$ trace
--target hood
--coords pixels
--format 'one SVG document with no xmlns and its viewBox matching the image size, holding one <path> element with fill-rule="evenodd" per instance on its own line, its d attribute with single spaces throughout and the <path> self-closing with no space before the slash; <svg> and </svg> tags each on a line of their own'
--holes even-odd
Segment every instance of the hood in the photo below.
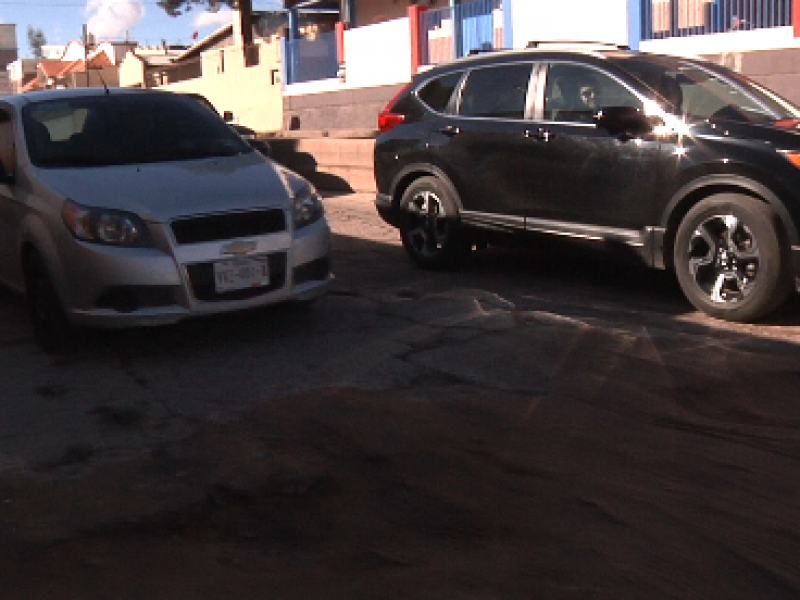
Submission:
<svg viewBox="0 0 800 600">
<path fill-rule="evenodd" d="M 178 217 L 267 207 L 285 209 L 289 208 L 289 195 L 282 177 L 272 162 L 254 152 L 246 155 L 177 162 L 96 167 L 44 169 L 34 168 L 34 178 L 64 197 L 87 207 L 99 207 L 132 212 L 149 221 L 165 222 Z"/>
</svg>

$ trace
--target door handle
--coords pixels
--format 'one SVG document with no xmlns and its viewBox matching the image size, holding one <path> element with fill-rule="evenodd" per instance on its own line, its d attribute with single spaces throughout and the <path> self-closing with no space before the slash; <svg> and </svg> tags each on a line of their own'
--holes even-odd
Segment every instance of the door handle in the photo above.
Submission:
<svg viewBox="0 0 800 600">
<path fill-rule="evenodd" d="M 461 130 L 458 126 L 449 125 L 439 130 L 441 133 L 447 136 L 455 136 L 460 134 Z"/>
<path fill-rule="evenodd" d="M 524 134 L 524 138 L 547 142 L 552 139 L 556 137 L 556 135 L 550 131 L 544 128 L 539 128 L 535 131 L 529 130 L 525 130 Z"/>
</svg>

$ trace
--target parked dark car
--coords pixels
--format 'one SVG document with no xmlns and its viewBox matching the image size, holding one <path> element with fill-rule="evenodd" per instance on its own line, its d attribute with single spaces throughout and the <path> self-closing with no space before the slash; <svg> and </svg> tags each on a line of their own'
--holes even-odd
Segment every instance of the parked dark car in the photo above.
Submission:
<svg viewBox="0 0 800 600">
<path fill-rule="evenodd" d="M 686 297 L 699 309 L 724 320 L 753 321 L 780 307 L 800 279 L 800 109 L 749 79 L 710 62 L 610 48 L 574 47 L 485 53 L 441 65 L 416 76 L 381 112 L 375 154 L 378 211 L 387 222 L 399 228 L 405 251 L 419 266 L 436 269 L 453 267 L 497 233 L 545 234 L 576 237 L 629 248 L 651 267 L 674 269 Z"/>
<path fill-rule="evenodd" d="M 237 123 L 232 123 L 233 114 L 227 111 L 220 115 L 214 105 L 204 96 L 200 94 L 186 92 L 185 95 L 193 99 L 224 119 L 232 129 L 244 139 L 256 150 L 265 156 L 271 157 L 272 153 L 271 146 L 268 141 L 257 137 L 257 132 L 251 128 Z"/>
</svg>

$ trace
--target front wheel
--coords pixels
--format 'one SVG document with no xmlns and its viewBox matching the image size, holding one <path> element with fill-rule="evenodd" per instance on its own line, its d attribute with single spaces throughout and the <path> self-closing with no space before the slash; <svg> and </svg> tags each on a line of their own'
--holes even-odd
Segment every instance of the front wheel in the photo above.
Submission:
<svg viewBox="0 0 800 600">
<path fill-rule="evenodd" d="M 458 266 L 469 256 L 472 246 L 462 229 L 455 202 L 445 185 L 437 177 L 422 177 L 411 184 L 403 195 L 401 202 L 402 220 L 400 227 L 401 240 L 405 250 L 413 261 L 424 268 L 435 269 L 446 269 Z"/>
<path fill-rule="evenodd" d="M 749 322 L 765 316 L 779 307 L 785 300 L 790 290 L 791 281 L 787 248 L 781 235 L 781 227 L 778 217 L 768 204 L 753 198 L 736 194 L 719 194 L 701 201 L 687 213 L 679 227 L 674 245 L 674 261 L 676 273 L 684 294 L 695 307 L 715 317 L 730 321 Z"/>
<path fill-rule="evenodd" d="M 23 266 L 26 286 L 26 298 L 29 314 L 35 337 L 41 346 L 46 352 L 53 353 L 61 352 L 66 349 L 72 333 L 72 328 L 65 316 L 61 302 L 55 287 L 43 261 L 36 252 L 32 252 L 26 258 Z"/>
</svg>

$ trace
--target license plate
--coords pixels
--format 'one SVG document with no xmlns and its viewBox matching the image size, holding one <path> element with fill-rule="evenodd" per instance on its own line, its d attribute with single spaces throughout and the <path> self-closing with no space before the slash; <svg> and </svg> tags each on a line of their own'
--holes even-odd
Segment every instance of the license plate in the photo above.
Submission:
<svg viewBox="0 0 800 600">
<path fill-rule="evenodd" d="M 240 258 L 222 261 L 214 263 L 215 288 L 218 293 L 254 287 L 268 286 L 270 280 L 269 265 L 267 257 L 261 258 Z"/>
</svg>

